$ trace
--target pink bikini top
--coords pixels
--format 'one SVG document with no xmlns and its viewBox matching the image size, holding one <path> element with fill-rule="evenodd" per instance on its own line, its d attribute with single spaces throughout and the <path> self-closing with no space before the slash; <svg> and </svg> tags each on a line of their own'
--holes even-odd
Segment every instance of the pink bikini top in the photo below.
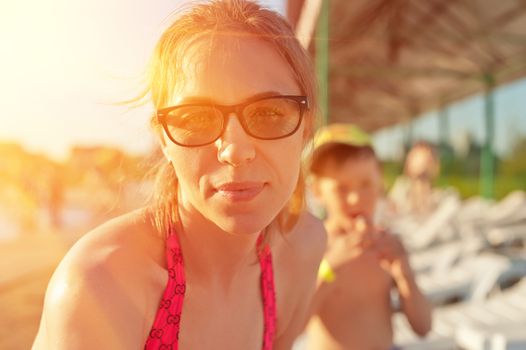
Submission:
<svg viewBox="0 0 526 350">
<path fill-rule="evenodd" d="M 178 350 L 178 345 L 179 332 L 181 325 L 181 314 L 186 287 L 183 258 L 177 236 L 174 232 L 173 234 L 169 235 L 166 241 L 166 254 L 169 279 L 162 298 L 152 327 L 144 347 L 145 350 Z M 264 316 L 264 333 L 262 350 L 272 350 L 274 337 L 276 329 L 276 309 L 274 284 L 271 252 L 269 246 L 265 245 L 262 249 L 258 249 L 258 255 L 261 271 L 261 291 L 263 300 Z M 261 242 L 262 235 L 258 240 L 258 248 Z"/>
</svg>

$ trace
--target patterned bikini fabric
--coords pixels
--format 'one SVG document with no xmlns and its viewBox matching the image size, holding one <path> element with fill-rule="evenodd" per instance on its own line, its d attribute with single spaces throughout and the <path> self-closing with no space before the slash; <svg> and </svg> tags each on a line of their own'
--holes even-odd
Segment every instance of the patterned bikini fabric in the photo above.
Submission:
<svg viewBox="0 0 526 350">
<path fill-rule="evenodd" d="M 183 258 L 177 236 L 174 232 L 173 234 L 169 235 L 166 241 L 166 254 L 169 279 L 159 306 L 154 322 L 147 339 L 144 348 L 146 350 L 178 350 L 178 342 L 181 323 L 181 314 L 186 287 Z M 263 350 L 272 350 L 274 336 L 276 331 L 276 305 L 271 252 L 269 246 L 259 247 L 263 237 L 261 235 L 258 240 L 258 255 L 261 271 L 261 291 L 263 300 L 264 314 L 264 325 Z"/>
</svg>

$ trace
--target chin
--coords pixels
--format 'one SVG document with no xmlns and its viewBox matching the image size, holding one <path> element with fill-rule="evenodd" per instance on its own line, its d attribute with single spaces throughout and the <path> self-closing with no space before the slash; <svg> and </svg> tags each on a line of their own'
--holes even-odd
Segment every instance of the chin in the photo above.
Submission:
<svg viewBox="0 0 526 350">
<path fill-rule="evenodd" d="M 231 234 L 237 235 L 258 234 L 274 221 L 287 202 L 286 198 L 288 193 L 272 193 L 272 196 L 268 195 L 259 197 L 255 200 L 244 203 L 226 203 L 222 201 L 216 202 L 214 206 L 212 220 L 222 230 Z"/>
<path fill-rule="evenodd" d="M 231 234 L 238 235 L 257 234 L 264 230 L 274 219 L 276 216 L 269 213 L 265 216 L 261 211 L 254 211 L 243 213 L 220 213 L 216 219 L 215 224 L 222 229 L 222 230 Z"/>
<path fill-rule="evenodd" d="M 272 220 L 269 221 L 256 217 L 258 215 L 249 215 L 251 216 L 235 217 L 231 217 L 225 220 L 225 218 L 220 222 L 216 222 L 220 228 L 224 231 L 234 235 L 244 235 L 257 234 L 264 230 Z"/>
</svg>

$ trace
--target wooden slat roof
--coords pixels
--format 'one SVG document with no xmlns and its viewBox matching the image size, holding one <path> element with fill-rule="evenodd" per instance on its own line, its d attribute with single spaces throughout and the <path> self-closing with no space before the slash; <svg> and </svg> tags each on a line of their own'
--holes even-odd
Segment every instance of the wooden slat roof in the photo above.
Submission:
<svg viewBox="0 0 526 350">
<path fill-rule="evenodd" d="M 487 88 L 488 77 L 493 77 L 495 86 L 526 76 L 526 0 L 330 0 L 329 55 L 329 96 L 330 122 L 353 122 L 370 131 L 405 122 L 423 112 L 438 108 L 468 96 L 484 92 Z M 310 41 L 311 48 L 316 45 L 316 37 Z M 301 1 L 304 8 L 309 0 Z"/>
</svg>

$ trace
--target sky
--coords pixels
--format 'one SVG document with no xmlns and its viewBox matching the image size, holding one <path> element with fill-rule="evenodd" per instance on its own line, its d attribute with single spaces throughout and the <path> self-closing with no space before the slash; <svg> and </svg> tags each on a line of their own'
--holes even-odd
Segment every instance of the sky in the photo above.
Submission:
<svg viewBox="0 0 526 350">
<path fill-rule="evenodd" d="M 29 151 L 43 153 L 58 160 L 66 158 L 72 145 L 105 145 L 121 147 L 132 153 L 143 153 L 151 149 L 155 142 L 148 128 L 148 119 L 154 109 L 149 105 L 131 109 L 116 103 L 135 96 L 143 87 L 144 70 L 155 43 L 163 29 L 168 25 L 168 17 L 185 1 L 165 0 L 1 0 L 0 6 L 0 142 L 10 141 L 20 143 Z M 496 147 L 500 153 L 507 151 L 510 132 L 526 134 L 526 80 L 500 89 L 496 92 L 497 126 Z M 482 139 L 482 99 L 472 98 L 449 107 L 453 139 L 468 131 L 474 134 L 477 139 Z M 375 143 L 378 153 L 384 157 L 394 156 L 403 138 L 403 127 L 398 127 L 375 134 Z M 436 113 L 427 113 L 414 124 L 415 138 L 427 138 L 433 140 L 438 137 Z M 259 1 L 283 13 L 285 6 L 282 0 Z"/>
<path fill-rule="evenodd" d="M 44 153 L 58 160 L 66 158 L 72 145 L 87 145 L 100 144 L 121 147 L 132 153 L 147 152 L 155 144 L 147 122 L 154 109 L 149 105 L 133 109 L 116 103 L 136 96 L 143 87 L 145 67 L 155 44 L 163 29 L 169 24 L 168 17 L 188 1 L 160 0 L 1 0 L 0 5 L 0 142 L 10 141 L 20 143 L 29 151 Z M 285 8 L 281 0 L 262 0 L 261 3 L 283 13 Z"/>
<path fill-rule="evenodd" d="M 495 120 L 495 129 L 494 148 L 498 155 L 505 156 L 518 137 L 526 137 L 526 78 L 497 88 L 494 92 Z M 454 145 L 465 140 L 465 135 L 470 134 L 477 143 L 481 144 L 485 141 L 484 118 L 484 100 L 482 95 L 470 97 L 447 106 L 446 112 L 449 119 L 450 127 L 449 142 Z M 399 158 L 404 140 L 407 134 L 407 124 L 379 131 L 374 138 L 375 147 L 381 158 Z M 439 140 L 439 111 L 432 111 L 419 116 L 413 123 L 413 140 L 423 139 L 435 142 Z"/>
</svg>

